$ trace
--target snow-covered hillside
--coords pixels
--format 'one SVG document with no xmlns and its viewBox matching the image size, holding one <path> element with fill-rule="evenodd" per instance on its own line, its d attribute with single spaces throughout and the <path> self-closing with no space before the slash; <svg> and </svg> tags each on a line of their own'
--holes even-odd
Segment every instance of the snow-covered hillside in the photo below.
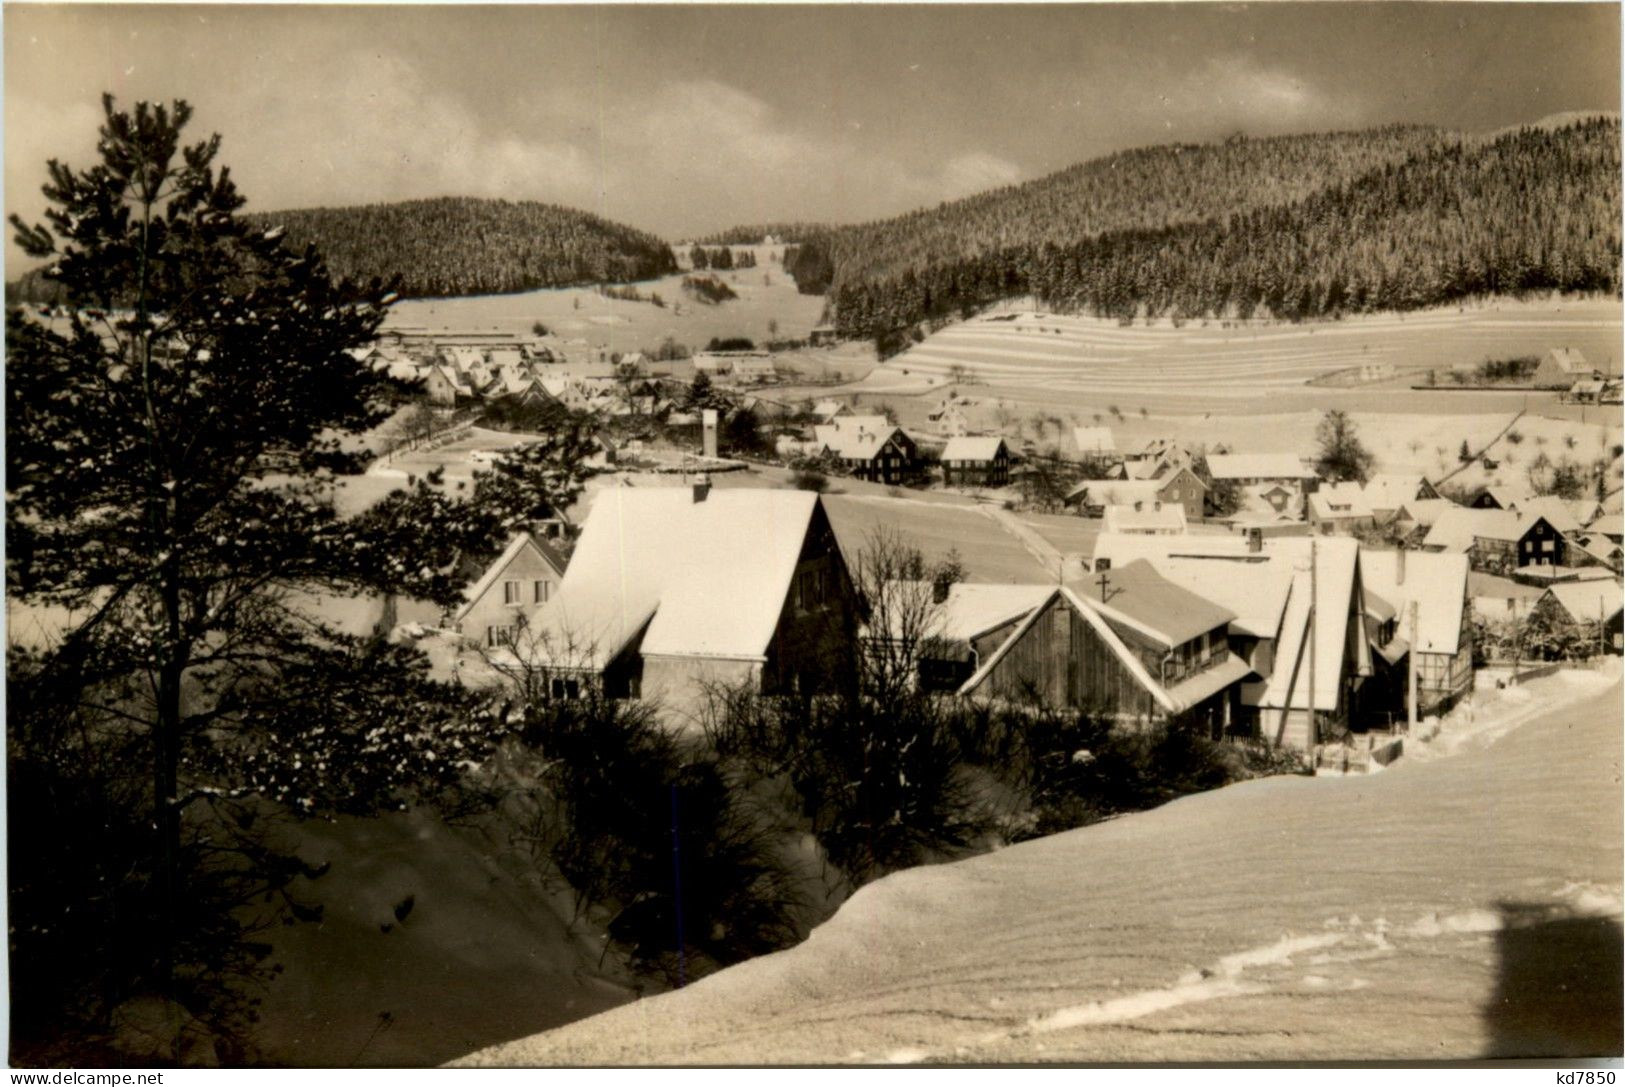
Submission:
<svg viewBox="0 0 1625 1087">
<path fill-rule="evenodd" d="M 1521 713 L 1531 697 L 1552 710 L 1518 725 L 1487 746 L 1467 744 L 1449 758 L 1407 759 L 1374 777 L 1266 779 L 1190 797 L 1156 809 L 958 863 L 903 872 L 863 888 L 802 946 L 721 972 L 695 985 L 465 1058 L 471 1064 L 1348 1060 L 1619 1053 L 1621 1034 L 1621 694 L 1617 670 L 1601 675 L 1566 673 L 1535 681 L 1502 709 Z"/>
</svg>

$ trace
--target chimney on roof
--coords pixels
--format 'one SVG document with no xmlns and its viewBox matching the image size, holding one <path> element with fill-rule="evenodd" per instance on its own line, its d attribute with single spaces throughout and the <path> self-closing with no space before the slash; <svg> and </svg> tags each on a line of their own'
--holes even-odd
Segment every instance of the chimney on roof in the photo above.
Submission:
<svg viewBox="0 0 1625 1087">
<path fill-rule="evenodd" d="M 1143 507 L 1143 500 L 1136 500 L 1133 505 L 1134 512 L 1141 512 Z"/>
<path fill-rule="evenodd" d="M 693 502 L 697 504 L 705 502 L 708 496 L 711 486 L 708 474 L 702 473 L 694 480 L 692 491 Z"/>
<path fill-rule="evenodd" d="M 1397 549 L 1396 564 L 1396 585 L 1404 585 L 1406 574 L 1407 548 L 1402 545 Z"/>
<path fill-rule="evenodd" d="M 1247 548 L 1249 553 L 1259 553 L 1262 549 L 1262 529 L 1258 527 L 1251 527 L 1246 530 Z"/>
<path fill-rule="evenodd" d="M 953 582 L 948 577 L 938 576 L 932 581 L 932 599 L 935 604 L 941 604 L 946 601 L 950 593 Z"/>
</svg>

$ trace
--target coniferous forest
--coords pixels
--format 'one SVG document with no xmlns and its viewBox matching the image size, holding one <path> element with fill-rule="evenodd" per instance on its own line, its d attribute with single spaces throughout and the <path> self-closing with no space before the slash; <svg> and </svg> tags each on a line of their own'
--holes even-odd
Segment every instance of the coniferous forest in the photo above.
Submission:
<svg viewBox="0 0 1625 1087">
<path fill-rule="evenodd" d="M 573 209 L 541 203 L 454 197 L 354 207 L 293 210 L 249 215 L 249 220 L 283 226 L 292 245 L 315 243 L 337 275 L 363 280 L 400 274 L 399 294 L 409 298 L 516 292 L 540 288 L 647 279 L 675 272 L 678 266 L 668 246 L 653 235 Z"/>
<path fill-rule="evenodd" d="M 1425 307 L 1477 295 L 1547 290 L 1619 292 L 1619 121 L 1600 118 L 1557 128 L 1528 128 L 1489 140 L 1469 140 L 1425 128 L 1399 127 L 1330 136 L 1233 141 L 1205 147 L 1160 147 L 1108 157 L 1034 182 L 882 222 L 841 228 L 807 238 L 784 258 L 803 290 L 830 293 L 832 316 L 844 335 L 883 337 L 920 321 L 958 315 L 1000 298 L 1030 294 L 1062 310 L 1128 319 L 1138 316 L 1302 318 Z"/>
</svg>

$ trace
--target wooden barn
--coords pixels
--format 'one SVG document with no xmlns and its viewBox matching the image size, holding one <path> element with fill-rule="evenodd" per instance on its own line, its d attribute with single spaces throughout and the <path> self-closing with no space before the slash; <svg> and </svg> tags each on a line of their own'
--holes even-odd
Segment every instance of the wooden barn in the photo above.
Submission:
<svg viewBox="0 0 1625 1087">
<path fill-rule="evenodd" d="M 1252 671 L 1246 662 L 1230 654 L 1226 629 L 1234 614 L 1162 578 L 1148 563 L 1140 562 L 1056 587 L 960 689 L 962 694 L 1104 713 L 1128 722 L 1146 723 L 1175 718 L 1198 721 L 1215 736 L 1230 728 L 1240 681 Z"/>
</svg>

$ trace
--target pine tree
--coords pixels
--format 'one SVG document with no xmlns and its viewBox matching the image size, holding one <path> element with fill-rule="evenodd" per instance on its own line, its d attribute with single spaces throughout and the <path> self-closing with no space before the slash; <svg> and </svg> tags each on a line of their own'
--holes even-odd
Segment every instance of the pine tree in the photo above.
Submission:
<svg viewBox="0 0 1625 1087">
<path fill-rule="evenodd" d="M 389 415 L 387 390 L 347 352 L 371 340 L 392 297 L 385 283 L 335 283 L 315 249 L 289 250 L 276 230 L 248 224 L 237 214 L 244 202 L 225 170 L 214 167 L 220 137 L 182 144 L 191 109 L 184 101 L 121 111 L 106 97 L 97 165 L 79 172 L 52 161 L 45 224 L 14 222 L 20 247 L 48 265 L 68 304 L 68 317 L 45 322 L 19 309 L 7 312 L 7 572 L 14 601 L 67 608 L 82 617 L 51 652 L 13 663 L 8 692 L 31 712 L 10 729 L 12 763 L 57 782 L 49 798 L 65 812 L 95 809 L 87 794 L 116 761 L 121 781 L 144 764 L 145 788 L 122 854 L 99 861 L 120 880 L 70 917 L 52 897 L 55 871 L 13 870 L 13 954 L 83 974 L 53 981 L 63 1005 L 36 1014 L 108 1014 L 121 995 L 153 991 L 223 1031 L 232 1012 L 223 970 L 254 967 L 238 896 L 274 893 L 300 870 L 267 846 L 258 829 L 266 813 L 371 812 L 462 789 L 464 760 L 480 760 L 495 738 L 473 695 L 431 680 L 417 652 L 338 631 L 309 605 L 313 595 L 400 593 L 451 604 L 462 587 L 452 559 L 495 546 L 499 519 L 416 489 L 346 521 L 330 502 L 337 477 L 363 469 L 366 455 L 354 438 Z M 50 817 L 38 811 L 37 832 L 61 851 L 96 849 Z"/>
</svg>

